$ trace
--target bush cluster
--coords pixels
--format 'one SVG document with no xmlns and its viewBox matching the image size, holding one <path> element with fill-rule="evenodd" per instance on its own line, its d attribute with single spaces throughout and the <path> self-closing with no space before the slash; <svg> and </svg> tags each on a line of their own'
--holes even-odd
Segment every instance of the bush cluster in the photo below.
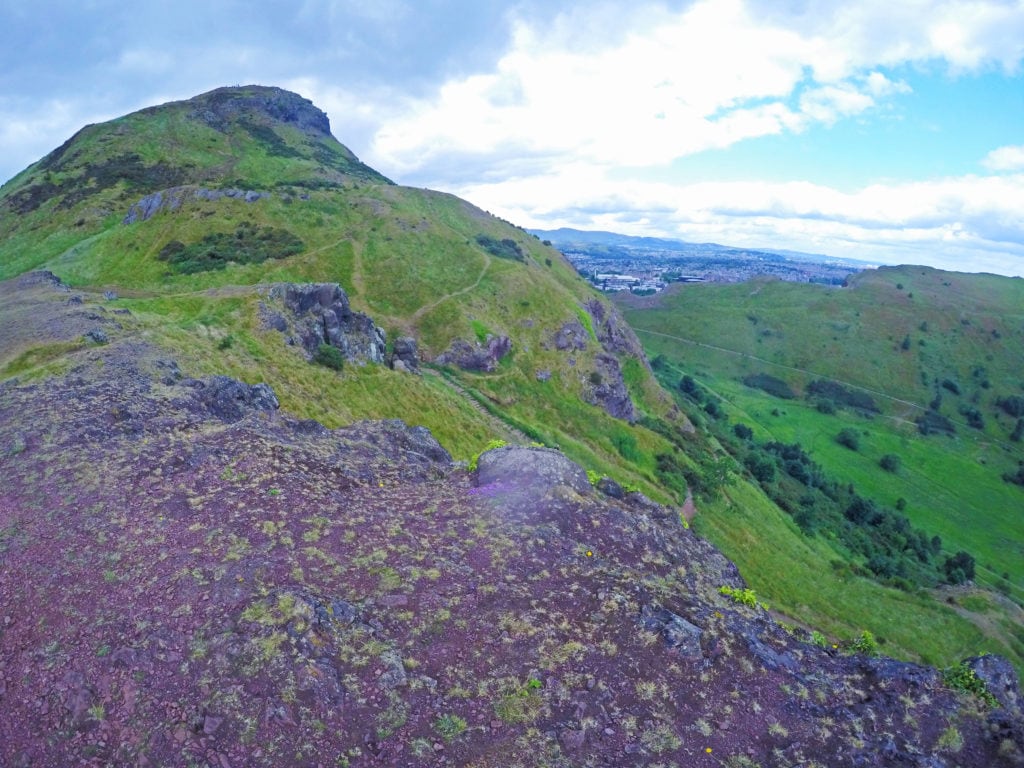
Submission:
<svg viewBox="0 0 1024 768">
<path fill-rule="evenodd" d="M 303 252 L 305 246 L 302 240 L 288 230 L 254 225 L 247 223 L 241 223 L 234 233 L 209 233 L 197 243 L 188 245 L 176 240 L 169 241 L 161 250 L 157 258 L 169 263 L 174 271 L 181 274 L 190 274 L 224 269 L 230 261 L 240 264 L 259 264 L 270 258 L 281 259 Z"/>
<path fill-rule="evenodd" d="M 476 242 L 490 254 L 499 258 L 509 259 L 521 262 L 525 262 L 525 256 L 519 244 L 514 239 L 506 238 L 500 240 L 484 234 L 481 234 L 476 237 Z"/>
</svg>

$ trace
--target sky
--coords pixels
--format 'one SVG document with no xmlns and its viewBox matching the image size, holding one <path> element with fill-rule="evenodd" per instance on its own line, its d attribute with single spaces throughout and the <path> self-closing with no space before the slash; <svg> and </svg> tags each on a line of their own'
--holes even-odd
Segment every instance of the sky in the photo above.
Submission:
<svg viewBox="0 0 1024 768">
<path fill-rule="evenodd" d="M 872 262 L 925 264 L 951 270 L 1024 276 L 1024 0 L 727 0 L 602 2 L 598 0 L 178 0 L 174 3 L 114 0 L 0 0 L 0 181 L 9 179 L 86 125 L 228 85 L 259 83 L 297 91 L 328 113 L 334 135 L 367 163 L 400 184 L 449 191 L 523 227 L 593 229 L 746 247 L 789 249 Z"/>
</svg>

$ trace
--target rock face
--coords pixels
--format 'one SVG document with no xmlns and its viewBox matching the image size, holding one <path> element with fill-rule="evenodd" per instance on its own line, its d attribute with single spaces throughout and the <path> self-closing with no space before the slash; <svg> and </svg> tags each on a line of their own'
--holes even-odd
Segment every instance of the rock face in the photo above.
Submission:
<svg viewBox="0 0 1024 768">
<path fill-rule="evenodd" d="M 272 87 L 248 86 L 243 88 L 220 88 L 198 96 L 191 100 L 194 104 L 193 116 L 210 126 L 220 130 L 241 115 L 261 114 L 272 120 L 294 125 L 306 133 L 316 136 L 329 136 L 331 131 L 328 116 L 310 101 L 295 93 Z"/>
<path fill-rule="evenodd" d="M 618 359 L 610 354 L 600 353 L 595 357 L 596 370 L 592 373 L 589 381 L 590 387 L 586 401 L 601 407 L 612 416 L 633 423 L 636 419 L 636 410 L 624 381 Z"/>
<path fill-rule="evenodd" d="M 478 343 L 472 344 L 462 339 L 456 339 L 452 341 L 448 349 L 436 358 L 435 362 L 442 365 L 454 365 L 466 371 L 493 372 L 497 368 L 499 360 L 509 353 L 512 348 L 512 342 L 508 336 L 490 336 L 485 344 Z"/>
<path fill-rule="evenodd" d="M 266 327 L 284 332 L 288 343 L 301 345 L 311 358 L 321 344 L 328 344 L 340 350 L 349 361 L 385 363 L 386 339 L 383 329 L 377 327 L 369 316 L 351 310 L 347 294 L 337 283 L 317 283 L 313 284 L 279 284 L 271 287 L 267 298 L 286 309 L 286 314 L 277 313 L 268 307 L 263 306 L 263 322 Z"/>
<path fill-rule="evenodd" d="M 416 339 L 411 337 L 398 337 L 394 342 L 392 351 L 388 358 L 388 364 L 392 369 L 413 373 L 420 373 L 419 364 L 418 345 Z"/>
<path fill-rule="evenodd" d="M 178 186 L 156 192 L 145 196 L 131 206 L 122 223 L 126 225 L 147 220 L 160 211 L 174 211 L 179 209 L 184 202 L 191 200 L 217 201 L 225 198 L 232 199 L 241 199 L 251 203 L 270 196 L 270 192 L 261 192 L 252 190 L 228 189 L 208 189 L 203 187 L 185 186 Z"/>
<path fill-rule="evenodd" d="M 594 297 L 586 303 L 585 308 L 591 317 L 595 333 L 599 342 L 608 352 L 627 355 L 646 362 L 642 347 L 634 332 L 624 321 L 614 307 L 610 307 L 598 299 Z"/>
</svg>

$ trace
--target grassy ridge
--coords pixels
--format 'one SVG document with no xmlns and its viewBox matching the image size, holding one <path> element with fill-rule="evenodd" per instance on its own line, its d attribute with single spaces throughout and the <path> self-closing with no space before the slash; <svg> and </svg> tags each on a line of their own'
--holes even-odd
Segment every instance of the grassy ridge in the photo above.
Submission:
<svg viewBox="0 0 1024 768">
<path fill-rule="evenodd" d="M 244 87 L 142 111 L 84 131 L 8 184 L 0 194 L 0 279 L 45 266 L 77 289 L 118 292 L 118 305 L 133 312 L 134 331 L 169 350 L 189 375 L 220 373 L 271 384 L 287 410 L 332 426 L 362 418 L 400 417 L 429 427 L 457 458 L 470 458 L 492 439 L 525 432 L 561 446 L 572 458 L 667 499 L 653 474 L 654 456 L 669 447 L 662 435 L 618 421 L 584 401 L 600 347 L 592 335 L 586 350 L 553 350 L 551 339 L 561 326 L 587 316 L 582 305 L 596 295 L 561 255 L 525 232 L 449 194 L 397 186 L 365 166 L 331 137 L 251 108 L 248 99 L 289 99 L 278 92 Z M 489 334 L 509 336 L 513 350 L 494 374 L 478 375 L 453 369 L 446 377 L 411 377 L 372 367 L 347 366 L 341 374 L 310 366 L 275 333 L 259 327 L 255 286 L 284 281 L 341 283 L 355 309 L 368 313 L 390 336 L 415 335 L 423 358 L 434 359 L 456 339 L 485 343 Z M 671 406 L 642 364 L 629 371 L 634 398 L 643 412 L 663 416 Z M 121 223 L 129 208 L 144 195 L 185 184 L 176 204 L 132 224 Z M 197 190 L 249 189 L 262 194 L 255 202 L 227 195 L 214 200 L 193 193 Z"/>
</svg>

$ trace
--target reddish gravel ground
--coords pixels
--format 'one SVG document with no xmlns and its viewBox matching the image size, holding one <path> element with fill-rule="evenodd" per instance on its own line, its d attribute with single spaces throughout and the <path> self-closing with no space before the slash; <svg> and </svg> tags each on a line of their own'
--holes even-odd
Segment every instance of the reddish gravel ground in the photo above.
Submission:
<svg viewBox="0 0 1024 768">
<path fill-rule="evenodd" d="M 718 589 L 745 586 L 733 565 L 681 525 L 677 515 L 635 494 L 616 499 L 591 488 L 584 471 L 551 449 L 505 448 L 485 453 L 475 474 L 456 464 L 427 432 L 398 422 L 362 423 L 334 431 L 281 414 L 270 391 L 225 379 L 189 380 L 158 351 L 122 335 L 105 344 L 79 341 L 93 327 L 115 329 L 116 318 L 43 282 L 0 285 L 0 343 L 68 342 L 74 364 L 59 378 L 0 382 L 0 766 L 641 766 L 930 766 L 1019 766 L 1024 728 L 1014 688 L 1003 688 L 998 708 L 946 689 L 935 670 L 816 647 L 777 625 L 761 607 L 740 605 Z"/>
</svg>

